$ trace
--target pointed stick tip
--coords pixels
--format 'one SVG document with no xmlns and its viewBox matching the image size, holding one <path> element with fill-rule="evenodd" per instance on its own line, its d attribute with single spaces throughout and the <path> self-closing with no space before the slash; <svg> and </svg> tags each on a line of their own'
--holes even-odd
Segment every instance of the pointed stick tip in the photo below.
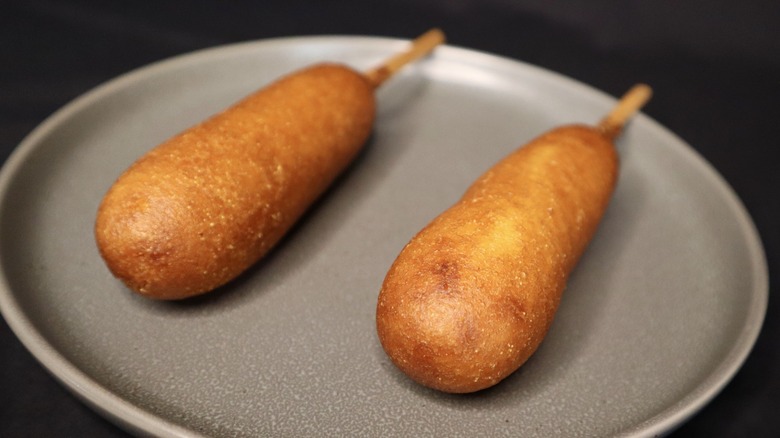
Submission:
<svg viewBox="0 0 780 438">
<path fill-rule="evenodd" d="M 446 41 L 446 37 L 442 30 L 438 28 L 432 28 L 412 41 L 410 46 L 405 50 L 387 59 L 378 66 L 366 72 L 365 75 L 375 88 L 377 88 L 406 65 L 430 53 L 436 47 L 442 44 Z"/>
<path fill-rule="evenodd" d="M 618 136 L 625 125 L 631 117 L 640 110 L 650 99 L 653 93 L 652 88 L 646 84 L 642 83 L 638 83 L 629 89 L 621 98 L 609 113 L 598 123 L 597 127 L 603 134 L 609 138 L 614 138 Z"/>
</svg>

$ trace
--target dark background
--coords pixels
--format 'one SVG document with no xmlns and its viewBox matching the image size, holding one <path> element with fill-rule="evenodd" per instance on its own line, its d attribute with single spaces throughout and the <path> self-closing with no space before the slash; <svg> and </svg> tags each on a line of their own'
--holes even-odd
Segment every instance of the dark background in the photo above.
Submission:
<svg viewBox="0 0 780 438">
<path fill-rule="evenodd" d="M 617 96 L 635 82 L 644 81 L 655 87 L 655 97 L 644 111 L 689 143 L 725 177 L 746 205 L 763 238 L 772 280 L 779 276 L 780 166 L 777 161 L 780 138 L 780 3 L 776 0 L 629 0 L 513 1 L 509 0 L 287 1 L 26 1 L 0 0 L 0 162 L 39 123 L 70 100 L 119 74 L 174 55 L 223 44 L 281 36 L 337 34 L 410 38 L 436 25 L 446 30 L 450 44 L 513 58 L 556 71 Z M 3 320 L 0 324 L 0 437 L 45 436 L 125 436 L 123 432 L 86 407 L 48 375 L 19 342 Z M 780 303 L 770 292 L 769 309 L 761 336 L 742 369 L 716 399 L 675 432 L 674 437 L 780 437 Z"/>
</svg>

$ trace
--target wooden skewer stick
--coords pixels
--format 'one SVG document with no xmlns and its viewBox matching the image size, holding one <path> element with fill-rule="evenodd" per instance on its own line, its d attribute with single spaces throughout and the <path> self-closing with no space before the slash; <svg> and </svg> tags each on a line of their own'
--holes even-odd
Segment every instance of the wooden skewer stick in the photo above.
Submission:
<svg viewBox="0 0 780 438">
<path fill-rule="evenodd" d="M 648 86 L 644 84 L 637 84 L 630 89 L 620 100 L 617 104 L 597 125 L 604 135 L 610 138 L 615 138 L 622 130 L 625 124 L 635 113 L 639 111 L 652 96 L 652 89 Z"/>
<path fill-rule="evenodd" d="M 407 64 L 426 55 L 436 47 L 445 41 L 445 35 L 440 29 L 434 28 L 421 35 L 413 41 L 408 49 L 386 60 L 378 66 L 366 72 L 365 75 L 374 86 L 376 88 L 392 76 L 403 67 Z"/>
</svg>

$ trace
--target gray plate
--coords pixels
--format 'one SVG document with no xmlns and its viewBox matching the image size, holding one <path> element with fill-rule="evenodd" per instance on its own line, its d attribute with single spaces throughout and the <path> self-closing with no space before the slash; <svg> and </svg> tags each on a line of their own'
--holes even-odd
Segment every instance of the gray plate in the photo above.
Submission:
<svg viewBox="0 0 780 438">
<path fill-rule="evenodd" d="M 636 117 L 619 143 L 623 166 L 617 192 L 599 232 L 571 280 L 552 330 L 538 352 L 521 370 L 493 389 L 467 396 L 446 395 L 417 386 L 399 373 L 384 354 L 375 335 L 374 316 L 377 294 L 387 268 L 410 237 L 461 195 L 472 180 L 512 149 L 557 124 L 596 121 L 615 103 L 613 98 L 565 77 L 518 62 L 452 47 L 439 47 L 434 56 L 404 71 L 379 91 L 380 109 L 374 137 L 358 160 L 264 262 L 218 293 L 181 303 L 152 302 L 126 291 L 105 269 L 93 243 L 92 226 L 99 200 L 119 173 L 147 149 L 285 72 L 319 60 L 343 61 L 364 70 L 407 44 L 400 40 L 348 37 L 313 37 L 271 40 L 222 47 L 172 59 L 129 73 L 84 95 L 49 118 L 20 145 L 0 174 L 0 306 L 10 326 L 38 360 L 80 398 L 130 430 L 161 435 L 250 435 L 545 436 L 650 435 L 669 431 L 715 396 L 744 361 L 760 329 L 769 295 L 766 264 L 758 235 L 739 200 L 721 178 L 688 145 L 644 115 Z"/>
</svg>

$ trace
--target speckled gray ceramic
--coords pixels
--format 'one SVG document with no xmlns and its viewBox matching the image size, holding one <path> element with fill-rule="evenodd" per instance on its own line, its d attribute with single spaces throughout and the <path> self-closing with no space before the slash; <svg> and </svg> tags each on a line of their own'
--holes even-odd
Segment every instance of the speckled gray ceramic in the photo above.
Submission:
<svg viewBox="0 0 780 438">
<path fill-rule="evenodd" d="M 39 361 L 79 397 L 132 431 L 168 436 L 214 435 L 227 436 L 552 436 L 652 435 L 670 430 L 715 396 L 745 359 L 760 329 L 767 301 L 768 278 L 760 241 L 742 205 L 721 178 L 682 141 L 644 115 L 633 120 L 619 144 L 623 167 L 616 195 L 597 236 L 573 276 L 553 328 L 538 352 L 521 370 L 493 389 L 472 395 L 450 396 L 419 387 L 399 373 L 384 354 L 375 335 L 374 317 L 377 294 L 387 268 L 410 237 L 457 198 L 475 177 L 512 149 L 554 125 L 572 122 L 596 122 L 615 100 L 575 81 L 522 63 L 451 47 L 441 47 L 434 56 L 404 71 L 378 92 L 380 108 L 375 133 L 361 157 L 266 260 L 215 294 L 181 303 L 152 302 L 130 293 L 111 277 L 99 258 L 91 233 L 98 201 L 119 173 L 147 149 L 281 74 L 318 60 L 340 60 L 364 70 L 406 44 L 388 39 L 327 37 L 285 39 L 234 45 L 183 56 L 132 72 L 92 91 L 52 116 L 22 143 L 0 174 L 0 303 L 7 322 Z"/>
</svg>

